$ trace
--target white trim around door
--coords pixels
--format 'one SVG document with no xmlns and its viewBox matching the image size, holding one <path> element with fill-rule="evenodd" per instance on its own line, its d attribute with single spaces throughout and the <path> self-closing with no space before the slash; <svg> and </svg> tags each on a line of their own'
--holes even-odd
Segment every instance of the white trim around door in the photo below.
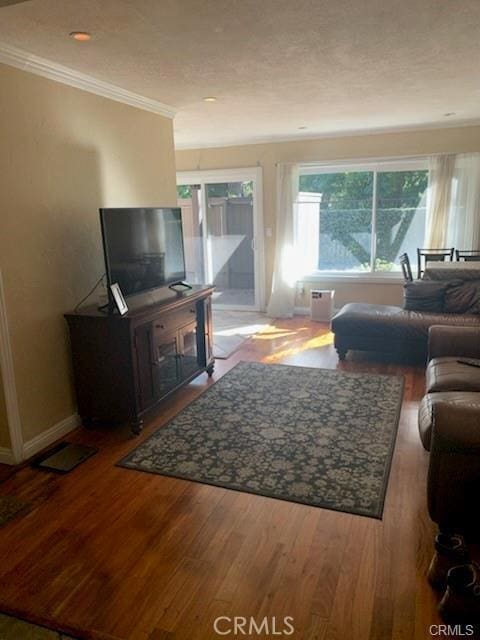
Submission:
<svg viewBox="0 0 480 640">
<path fill-rule="evenodd" d="M 5 462 L 18 463 L 22 461 L 23 457 L 23 440 L 15 377 L 6 306 L 5 294 L 2 275 L 0 270 L 0 366 L 2 377 L 7 415 L 11 448 L 10 446 L 11 457 L 6 450 L 2 450 L 2 457 Z"/>
<path fill-rule="evenodd" d="M 263 173 L 261 167 L 228 169 L 185 171 L 177 172 L 177 185 L 200 185 L 203 195 L 205 191 L 205 185 L 210 184 L 241 181 L 246 182 L 250 181 L 254 183 L 253 198 L 254 237 L 253 242 L 255 278 L 255 306 L 242 306 L 241 310 L 252 310 L 265 311 L 265 268 L 264 245 L 263 200 Z M 234 309 L 240 310 L 240 307 L 235 307 L 219 304 L 217 308 Z M 203 197 L 201 207 L 205 205 Z"/>
</svg>

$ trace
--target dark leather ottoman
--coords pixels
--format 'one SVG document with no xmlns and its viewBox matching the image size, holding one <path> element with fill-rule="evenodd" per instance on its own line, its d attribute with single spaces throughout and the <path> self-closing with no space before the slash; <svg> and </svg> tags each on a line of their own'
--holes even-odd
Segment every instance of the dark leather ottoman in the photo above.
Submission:
<svg viewBox="0 0 480 640">
<path fill-rule="evenodd" d="M 376 305 L 359 303 L 348 303 L 332 318 L 331 327 L 334 337 L 334 344 L 340 359 L 344 359 L 348 350 L 355 350 L 395 354 L 425 361 L 427 357 L 429 328 L 434 325 L 464 326 L 480 327 L 480 316 L 471 314 L 438 313 L 418 311 L 409 311 L 397 306 Z"/>
</svg>

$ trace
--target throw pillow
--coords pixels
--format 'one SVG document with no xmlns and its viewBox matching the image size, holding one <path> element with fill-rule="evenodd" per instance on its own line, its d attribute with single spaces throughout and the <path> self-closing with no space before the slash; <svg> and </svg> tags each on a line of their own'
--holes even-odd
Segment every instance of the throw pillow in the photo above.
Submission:
<svg viewBox="0 0 480 640">
<path fill-rule="evenodd" d="M 447 287 L 444 300 L 444 312 L 449 313 L 455 313 L 459 314 L 470 313 L 476 314 L 480 313 L 480 280 L 454 280 L 447 283 Z"/>
<path fill-rule="evenodd" d="M 419 281 L 409 282 L 404 285 L 404 309 L 414 311 L 436 312 L 441 313 L 443 309 L 446 286 L 443 282 L 429 281 L 417 280 Z"/>
</svg>

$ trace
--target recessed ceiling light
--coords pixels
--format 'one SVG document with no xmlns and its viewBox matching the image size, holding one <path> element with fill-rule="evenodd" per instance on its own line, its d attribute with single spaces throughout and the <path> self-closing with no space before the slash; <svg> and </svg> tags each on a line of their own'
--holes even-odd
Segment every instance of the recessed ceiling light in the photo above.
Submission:
<svg viewBox="0 0 480 640">
<path fill-rule="evenodd" d="M 456 115 L 456 113 L 454 112 L 448 112 L 444 114 L 444 117 L 448 117 Z"/>
<path fill-rule="evenodd" d="M 74 31 L 69 34 L 73 39 L 83 42 L 91 39 L 91 34 L 87 32 L 81 31 Z"/>
<path fill-rule="evenodd" d="M 203 100 L 205 102 L 216 102 L 217 100 L 217 98 L 213 96 L 206 96 L 208 97 L 204 97 Z"/>
</svg>

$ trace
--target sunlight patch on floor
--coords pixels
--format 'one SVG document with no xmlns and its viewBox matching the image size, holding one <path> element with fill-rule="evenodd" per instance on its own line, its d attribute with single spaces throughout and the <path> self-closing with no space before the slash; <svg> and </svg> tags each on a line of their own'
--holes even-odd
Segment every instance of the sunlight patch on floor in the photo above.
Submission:
<svg viewBox="0 0 480 640">
<path fill-rule="evenodd" d="M 215 330 L 215 328 L 213 332 L 215 336 L 231 336 L 235 335 L 246 336 L 250 336 L 266 328 L 268 328 L 272 325 L 256 324 L 252 324 L 250 325 L 240 325 L 236 327 L 232 327 L 227 329 Z"/>
<path fill-rule="evenodd" d="M 246 341 L 259 331 L 270 325 L 270 320 L 263 314 L 258 312 L 246 311 L 220 310 L 213 308 L 213 350 L 215 358 L 225 359 L 242 345 Z"/>
<path fill-rule="evenodd" d="M 328 333 L 312 338 L 297 346 L 293 346 L 270 355 L 266 356 L 263 360 L 265 362 L 275 362 L 287 357 L 311 350 L 333 345 L 333 333 L 329 332 Z"/>
<path fill-rule="evenodd" d="M 258 333 L 254 336 L 254 340 L 272 340 L 284 337 L 291 337 L 302 331 L 306 331 L 308 328 L 302 328 L 291 330 L 287 329 L 279 328 L 274 325 L 267 325 Z"/>
</svg>

